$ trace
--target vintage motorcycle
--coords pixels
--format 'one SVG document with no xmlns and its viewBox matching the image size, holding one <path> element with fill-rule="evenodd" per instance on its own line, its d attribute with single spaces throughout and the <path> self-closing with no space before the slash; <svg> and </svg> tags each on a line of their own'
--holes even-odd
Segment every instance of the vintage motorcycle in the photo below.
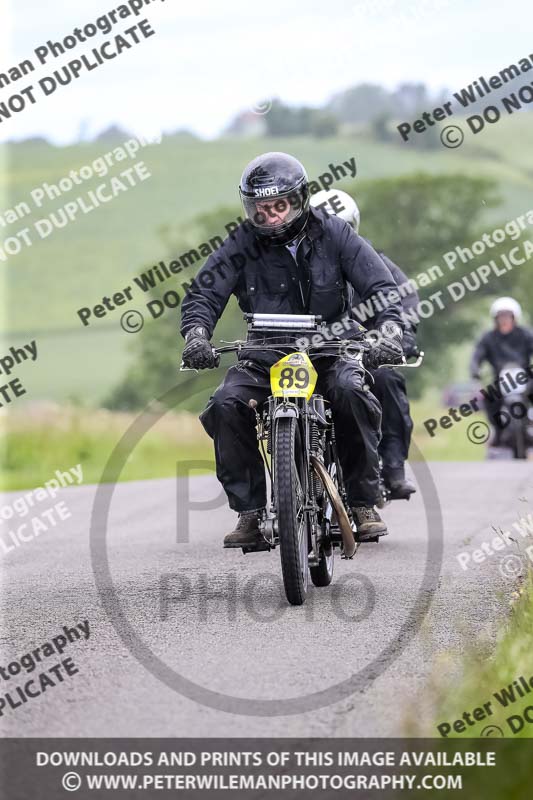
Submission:
<svg viewBox="0 0 533 800">
<path fill-rule="evenodd" d="M 352 559 L 360 545 L 355 523 L 347 499 L 336 444 L 332 413 L 323 397 L 315 392 L 317 373 L 308 354 L 333 357 L 343 355 L 362 361 L 371 344 L 363 337 L 353 340 L 333 340 L 323 335 L 326 326 L 318 315 L 245 314 L 248 325 L 248 338 L 244 341 L 227 342 L 225 346 L 214 349 L 218 360 L 223 353 L 236 352 L 270 351 L 282 355 L 270 369 L 271 395 L 260 409 L 252 398 L 249 405 L 256 413 L 257 434 L 270 480 L 270 508 L 260 520 L 261 541 L 256 547 L 242 547 L 244 553 L 275 549 L 279 544 L 285 593 L 290 604 L 299 606 L 305 602 L 309 578 L 316 587 L 324 587 L 332 582 L 334 549 L 339 549 L 343 558 Z M 289 352 L 304 335 L 307 343 L 305 347 Z M 369 541 L 380 541 L 377 536 Z"/>
<path fill-rule="evenodd" d="M 525 384 L 517 377 L 524 374 L 524 370 L 517 364 L 509 363 L 500 370 L 499 381 L 502 388 L 502 396 L 501 407 L 498 413 L 498 424 L 500 431 L 500 448 L 506 448 L 511 451 L 514 459 L 528 459 L 528 449 L 533 446 L 533 410 L 532 401 L 533 395 L 531 382 Z M 492 454 L 489 447 L 489 458 Z"/>
</svg>

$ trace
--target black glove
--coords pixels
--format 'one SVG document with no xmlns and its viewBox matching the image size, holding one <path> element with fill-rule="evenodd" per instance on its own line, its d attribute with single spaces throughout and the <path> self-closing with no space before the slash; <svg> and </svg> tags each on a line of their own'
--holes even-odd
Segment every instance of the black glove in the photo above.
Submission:
<svg viewBox="0 0 533 800">
<path fill-rule="evenodd" d="M 402 346 L 404 354 L 406 358 L 418 356 L 420 351 L 416 340 L 416 334 L 412 329 L 408 328 L 404 332 L 402 342 Z"/>
<path fill-rule="evenodd" d="M 377 331 L 371 331 L 369 337 L 370 349 L 364 356 L 364 363 L 367 368 L 372 369 L 376 369 L 382 364 L 397 364 L 402 363 L 403 354 L 402 341 L 402 330 L 396 323 L 390 322 L 384 322 Z"/>
<path fill-rule="evenodd" d="M 208 338 L 206 329 L 200 326 L 196 326 L 187 333 L 185 338 L 186 344 L 182 356 L 184 366 L 195 369 L 211 369 L 218 365 L 219 361 L 219 357 L 216 353 Z"/>
</svg>

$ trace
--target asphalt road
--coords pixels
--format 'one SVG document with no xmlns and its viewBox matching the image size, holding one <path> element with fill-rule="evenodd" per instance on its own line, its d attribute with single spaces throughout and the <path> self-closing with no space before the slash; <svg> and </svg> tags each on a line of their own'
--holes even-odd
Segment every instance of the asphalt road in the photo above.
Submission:
<svg viewBox="0 0 533 800">
<path fill-rule="evenodd" d="M 506 528 L 531 508 L 533 481 L 531 462 L 433 463 L 429 469 L 442 510 L 444 538 L 443 561 L 439 563 L 439 512 L 424 472 L 419 474 L 429 506 L 426 510 L 420 490 L 410 502 L 394 502 L 384 512 L 391 534 L 378 545 L 365 545 L 351 562 L 336 559 L 336 577 L 330 588 L 312 589 L 305 608 L 288 608 L 281 590 L 279 552 L 248 555 L 222 549 L 222 535 L 233 526 L 234 514 L 225 507 L 190 511 L 190 541 L 177 543 L 177 525 L 186 539 L 183 513 L 177 514 L 177 481 L 163 480 L 118 484 L 111 500 L 107 541 L 113 587 L 106 585 L 100 597 L 91 564 L 89 522 L 96 491 L 94 486 L 63 489 L 59 498 L 67 504 L 72 517 L 0 558 L 3 616 L 0 665 L 5 665 L 62 633 L 61 628 L 89 620 L 90 639 L 68 644 L 61 658 L 71 657 L 79 672 L 14 710 L 6 707 L 0 721 L 0 735 L 39 736 L 400 736 L 410 732 L 409 720 L 426 714 L 423 691 L 434 668 L 450 669 L 467 642 L 491 640 L 505 613 L 513 581 L 501 575 L 501 560 L 508 550 L 462 571 L 456 555 L 494 537 L 493 527 Z M 192 480 L 192 500 L 211 498 L 219 494 L 215 479 L 207 475 Z M 184 677 L 196 701 L 175 690 Z M 94 554 L 101 581 L 104 566 L 100 545 Z M 20 677 L 0 682 L 2 692 L 20 682 Z M 46 669 L 61 660 L 54 654 L 41 663 Z M 131 653 L 132 642 L 142 650 L 143 664 Z M 95 530 L 102 534 L 102 521 L 97 514 Z"/>
</svg>

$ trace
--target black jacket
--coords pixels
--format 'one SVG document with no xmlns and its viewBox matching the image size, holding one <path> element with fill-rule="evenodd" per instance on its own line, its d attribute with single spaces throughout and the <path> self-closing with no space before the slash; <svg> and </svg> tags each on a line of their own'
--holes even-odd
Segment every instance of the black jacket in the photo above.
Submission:
<svg viewBox="0 0 533 800">
<path fill-rule="evenodd" d="M 517 325 L 510 333 L 505 335 L 494 329 L 484 334 L 477 343 L 471 360 L 470 371 L 472 377 L 477 376 L 482 362 L 487 361 L 492 367 L 496 377 L 505 365 L 512 363 L 516 363 L 524 369 L 530 365 L 533 354 L 533 332 L 529 329 Z"/>
<path fill-rule="evenodd" d="M 394 280 L 396 287 L 398 287 L 408 283 L 408 278 L 398 265 L 397 265 L 381 251 L 376 249 L 376 251 L 388 268 Z M 410 310 L 416 312 L 420 299 L 417 291 L 414 288 L 408 292 L 404 289 L 404 294 L 400 296 L 400 301 L 403 312 L 408 314 Z M 366 329 L 372 329 L 376 327 L 376 319 L 375 315 L 367 317 L 363 310 L 362 318 L 360 321 Z M 364 301 L 354 289 L 351 301 L 352 307 L 359 308 L 364 306 Z M 412 321 L 411 317 L 404 318 L 404 327 L 409 328 L 415 333 L 417 329 L 417 324 Z M 364 239 L 370 246 L 374 248 L 373 244 L 369 239 Z"/>
<path fill-rule="evenodd" d="M 242 312 L 273 313 L 301 313 L 320 314 L 328 324 L 348 315 L 353 318 L 350 308 L 348 281 L 363 301 L 380 292 L 386 294 L 396 288 L 396 283 L 383 260 L 364 239 L 355 234 L 349 225 L 335 216 L 325 216 L 310 208 L 309 220 L 297 250 L 297 262 L 285 246 L 270 245 L 257 237 L 248 222 L 242 223 L 215 253 L 211 254 L 188 290 L 182 304 L 181 334 L 185 335 L 194 325 L 203 325 L 211 335 L 231 295 L 235 294 Z M 383 312 L 376 315 L 376 325 L 390 319 L 402 325 L 400 303 L 391 303 Z"/>
</svg>

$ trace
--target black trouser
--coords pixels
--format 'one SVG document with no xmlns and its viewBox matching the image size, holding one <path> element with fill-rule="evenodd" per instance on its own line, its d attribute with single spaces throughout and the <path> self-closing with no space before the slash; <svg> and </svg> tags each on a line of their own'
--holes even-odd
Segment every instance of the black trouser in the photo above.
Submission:
<svg viewBox="0 0 533 800">
<path fill-rule="evenodd" d="M 266 506 L 265 468 L 258 446 L 255 427 L 255 414 L 247 404 L 252 397 L 260 404 L 271 394 L 268 369 L 250 361 L 244 361 L 229 370 L 223 382 L 214 393 L 200 419 L 206 431 L 214 440 L 217 476 L 227 495 L 230 507 L 239 512 Z M 372 393 L 363 389 L 363 373 L 358 363 L 350 359 L 317 359 L 314 364 L 319 376 L 317 389 L 331 404 L 337 439 L 337 446 L 350 506 L 374 505 L 378 492 L 378 449 L 381 413 L 379 404 Z"/>
<path fill-rule="evenodd" d="M 372 388 L 382 407 L 382 437 L 379 447 L 379 453 L 382 458 L 384 471 L 401 468 L 407 459 L 413 427 L 406 390 L 405 378 L 398 370 L 387 368 L 382 368 L 372 372 L 375 382 Z"/>
</svg>

